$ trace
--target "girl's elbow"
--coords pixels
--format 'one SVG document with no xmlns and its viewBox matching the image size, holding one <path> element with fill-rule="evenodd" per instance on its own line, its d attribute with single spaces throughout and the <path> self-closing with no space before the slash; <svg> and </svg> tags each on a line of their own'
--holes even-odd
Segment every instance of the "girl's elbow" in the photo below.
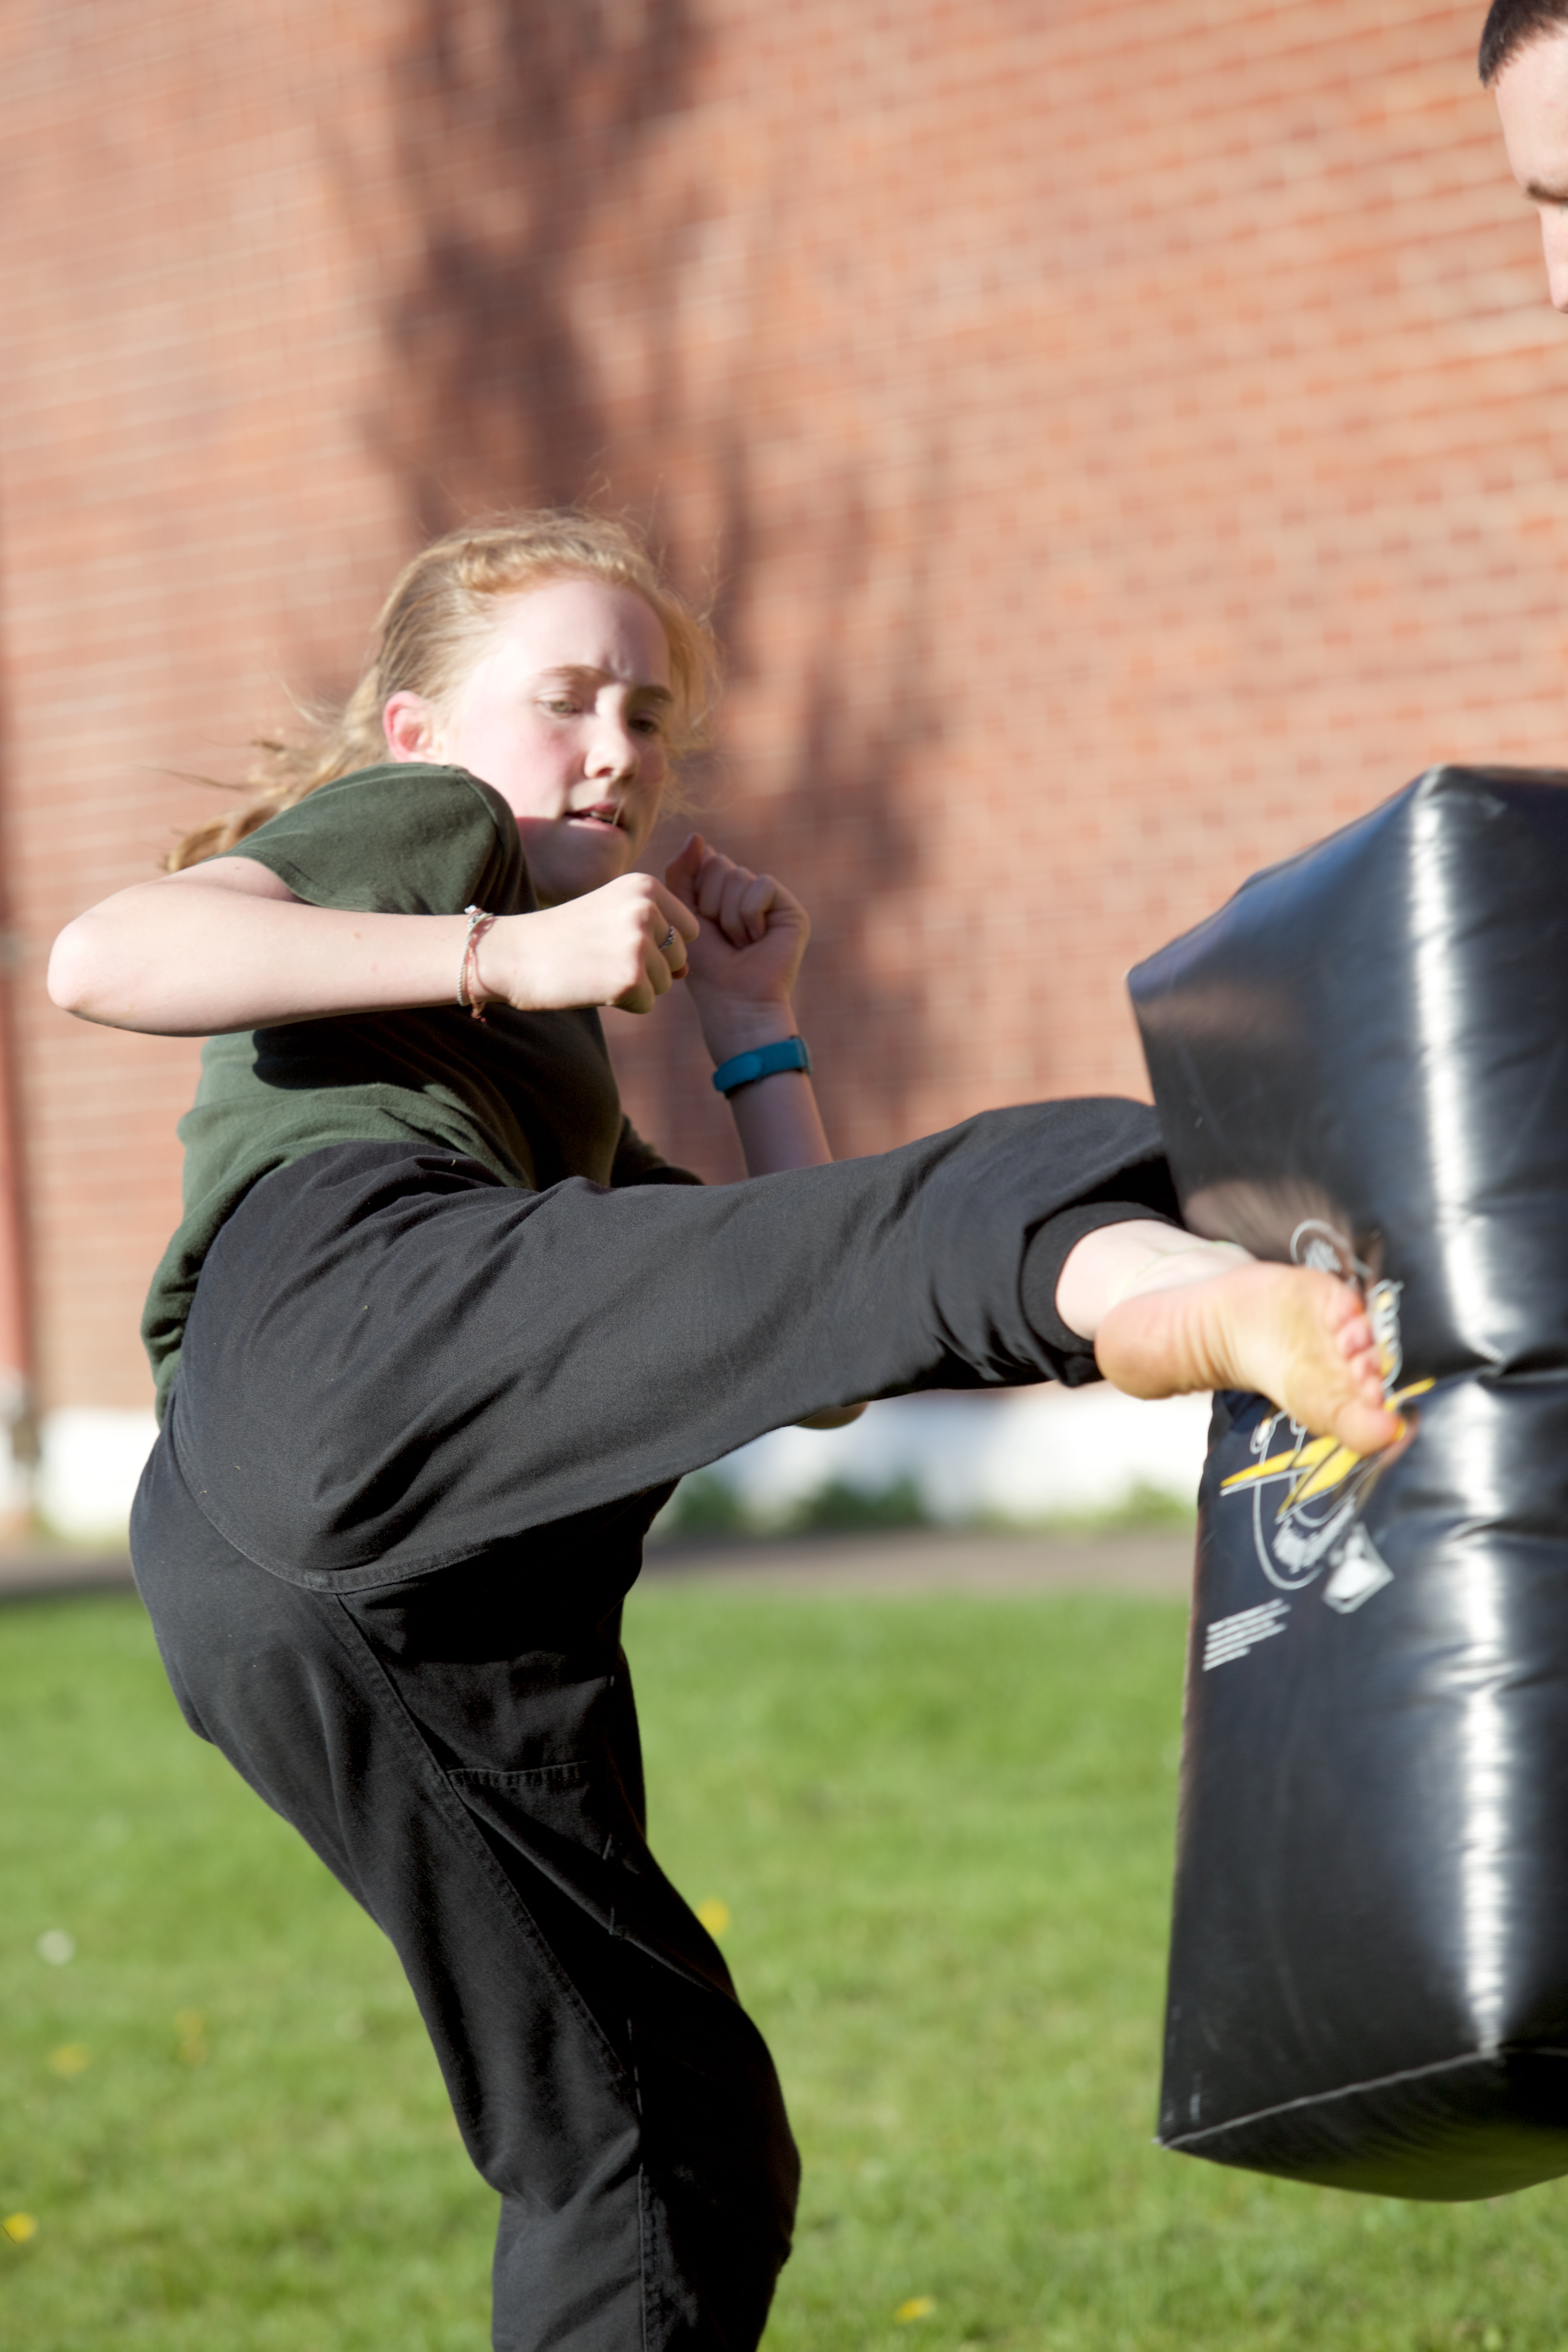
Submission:
<svg viewBox="0 0 1568 2352">
<path fill-rule="evenodd" d="M 52 1003 L 60 1010 L 86 1019 L 104 1019 L 102 959 L 94 952 L 90 933 L 83 919 L 78 919 L 61 931 L 51 950 L 46 978 L 47 992 Z"/>
</svg>

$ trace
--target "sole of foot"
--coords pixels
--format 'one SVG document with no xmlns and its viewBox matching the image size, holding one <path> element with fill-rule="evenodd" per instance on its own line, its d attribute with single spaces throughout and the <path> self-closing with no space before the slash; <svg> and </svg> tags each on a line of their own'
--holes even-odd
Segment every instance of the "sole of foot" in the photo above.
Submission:
<svg viewBox="0 0 1568 2352">
<path fill-rule="evenodd" d="M 1404 1424 L 1385 1404 L 1374 1337 L 1357 1295 L 1346 1285 L 1317 1270 L 1257 1263 L 1185 1285 L 1130 1292 L 1107 1312 L 1096 1336 L 1095 1355 L 1105 1379 L 1130 1394 L 1150 1398 L 1216 1389 L 1235 1389 L 1260 1393 L 1315 1434 L 1331 1435 L 1360 1455 L 1378 1451 L 1396 1441 Z"/>
</svg>

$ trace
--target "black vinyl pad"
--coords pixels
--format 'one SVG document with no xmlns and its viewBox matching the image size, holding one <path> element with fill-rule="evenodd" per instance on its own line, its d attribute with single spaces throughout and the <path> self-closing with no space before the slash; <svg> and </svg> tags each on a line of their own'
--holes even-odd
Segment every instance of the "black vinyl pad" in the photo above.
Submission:
<svg viewBox="0 0 1568 2352">
<path fill-rule="evenodd" d="M 1200 1501 L 1160 2137 L 1168 2147 L 1282 2176 L 1418 2199 L 1483 2198 L 1568 2171 L 1568 773 L 1440 768 L 1317 847 L 1250 880 L 1219 913 L 1130 976 L 1170 1163 L 1187 1222 L 1268 1257 L 1330 1267 L 1362 1286 L 1408 1435 L 1387 1454 L 1363 1460 L 1305 1433 L 1259 1397 L 1218 1396 Z"/>
</svg>

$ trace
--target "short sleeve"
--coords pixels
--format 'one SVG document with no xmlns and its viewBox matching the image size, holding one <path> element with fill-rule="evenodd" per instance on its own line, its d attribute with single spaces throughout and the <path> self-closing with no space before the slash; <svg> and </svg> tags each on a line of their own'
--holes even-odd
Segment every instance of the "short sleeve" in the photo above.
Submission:
<svg viewBox="0 0 1568 2352">
<path fill-rule="evenodd" d="M 535 902 L 515 820 L 500 794 L 462 769 L 388 762 L 331 782 L 267 821 L 231 852 L 263 864 L 307 903 L 361 912 L 454 914 L 474 903 L 499 915 L 534 910 Z"/>
<path fill-rule="evenodd" d="M 655 1150 L 638 1135 L 628 1118 L 622 1118 L 621 1135 L 612 1169 L 611 1184 L 612 1189 L 655 1184 L 701 1185 L 703 1180 L 694 1172 L 664 1161 Z"/>
</svg>

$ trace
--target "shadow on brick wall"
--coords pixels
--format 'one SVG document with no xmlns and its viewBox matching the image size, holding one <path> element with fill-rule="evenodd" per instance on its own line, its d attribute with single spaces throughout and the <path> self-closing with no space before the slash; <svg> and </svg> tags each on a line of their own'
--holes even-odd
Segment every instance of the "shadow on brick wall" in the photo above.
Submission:
<svg viewBox="0 0 1568 2352">
<path fill-rule="evenodd" d="M 825 1101 L 841 1150 L 878 1149 L 910 1133 L 905 1105 L 923 1066 L 922 1005 L 875 978 L 867 949 L 868 902 L 915 881 L 917 857 L 899 785 L 906 754 L 931 737 L 923 693 L 930 656 L 927 585 L 918 562 L 903 569 L 894 645 L 878 625 L 873 694 L 850 681 L 848 653 L 869 640 L 863 593 L 874 531 L 854 476 L 814 486 L 791 545 L 763 544 L 749 417 L 695 418 L 683 409 L 679 273 L 716 202 L 697 130 L 677 121 L 693 108 L 700 31 L 685 0 L 426 0 L 395 57 L 397 207 L 405 235 L 384 301 L 390 366 L 371 435 L 407 499 L 411 543 L 486 509 L 580 501 L 643 517 L 689 588 L 710 592 L 734 680 L 785 716 L 696 782 L 727 847 L 788 877 L 811 907 L 816 931 L 800 1009 L 819 1052 Z M 727 1117 L 712 1095 L 689 1018 L 616 1026 L 614 1045 L 632 1114 L 671 1151 L 716 1178 L 739 1172 Z M 778 587 L 762 593 L 765 568 L 779 562 L 796 585 L 784 655 L 758 611 L 779 612 Z M 692 170 L 650 169 L 684 140 L 692 144 Z M 938 499 L 936 456 L 925 494 Z"/>
<path fill-rule="evenodd" d="M 479 508 L 514 502 L 566 503 L 590 496 L 622 502 L 608 467 L 610 433 L 573 311 L 593 234 L 633 205 L 646 140 L 685 103 L 693 33 L 685 0 L 424 0 L 393 60 L 398 170 L 418 257 L 387 295 L 390 374 L 380 433 L 406 488 L 415 530 L 425 537 Z M 657 304 L 660 239 L 639 234 L 633 222 L 628 248 L 649 282 L 632 299 Z"/>
</svg>

